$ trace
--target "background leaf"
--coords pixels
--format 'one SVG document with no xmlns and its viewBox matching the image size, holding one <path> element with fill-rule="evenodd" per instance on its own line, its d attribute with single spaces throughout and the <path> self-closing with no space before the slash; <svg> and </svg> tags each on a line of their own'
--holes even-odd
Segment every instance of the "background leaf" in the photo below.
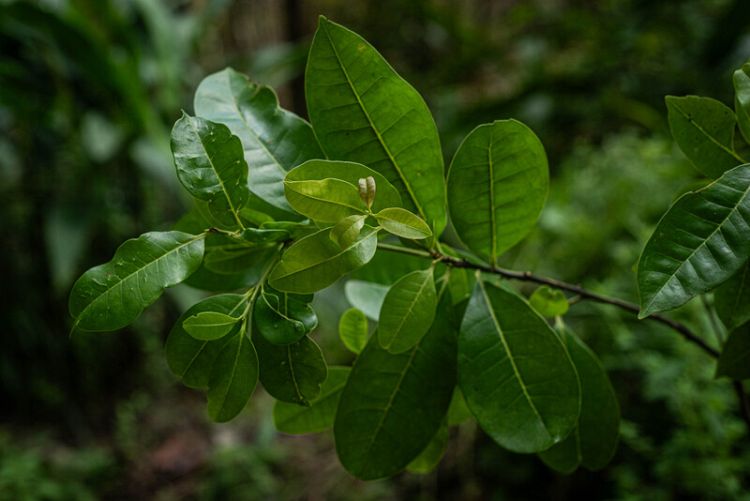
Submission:
<svg viewBox="0 0 750 501">
<path fill-rule="evenodd" d="M 381 284 L 359 280 L 348 280 L 345 285 L 345 295 L 349 303 L 356 308 L 360 310 L 369 318 L 375 321 L 378 321 L 383 302 L 390 287 Z"/>
<path fill-rule="evenodd" d="M 380 347 L 374 335 L 357 359 L 341 396 L 334 426 L 336 448 L 340 461 L 348 471 L 357 477 L 366 480 L 390 476 L 402 469 L 423 451 L 444 421 L 455 383 L 456 353 L 456 341 L 455 332 L 457 321 L 451 318 L 453 310 L 445 294 L 432 328 L 411 351 L 400 354 L 392 354 Z"/>
<path fill-rule="evenodd" d="M 159 298 L 164 289 L 182 282 L 196 270 L 201 263 L 204 247 L 203 235 L 194 235 L 174 231 L 170 232 L 150 232 L 124 242 L 117 250 L 111 261 L 88 270 L 74 283 L 69 300 L 69 310 L 75 321 L 73 329 L 93 331 L 110 331 L 120 329 L 135 320 L 144 309 Z"/>
<path fill-rule="evenodd" d="M 282 291 L 304 294 L 314 292 L 330 285 L 343 276 L 367 263 L 375 255 L 377 243 L 377 230 L 366 226 L 357 240 L 345 249 L 341 248 L 329 238 L 331 229 L 327 228 L 299 240 L 286 250 L 281 259 L 270 274 L 269 283 L 275 288 Z"/>
<path fill-rule="evenodd" d="M 224 124 L 241 140 L 245 160 L 250 168 L 248 183 L 249 189 L 262 200 L 279 209 L 291 212 L 284 196 L 282 181 L 288 170 L 309 159 L 324 157 L 310 125 L 297 115 L 279 107 L 278 98 L 271 88 L 250 82 L 247 77 L 229 68 L 205 77 L 196 91 L 194 102 L 195 114 L 211 121 Z"/>
<path fill-rule="evenodd" d="M 722 349 L 718 362 L 716 373 L 716 377 L 726 376 L 736 380 L 750 379 L 750 331 L 747 326 L 732 331 L 728 337 Z"/>
<path fill-rule="evenodd" d="M 714 293 L 714 303 L 717 314 L 726 328 L 730 331 L 750 321 L 750 262 L 746 262 L 738 271 L 716 289 Z"/>
<path fill-rule="evenodd" d="M 637 272 L 641 306 L 641 316 L 678 307 L 696 295 L 710 291 L 732 276 L 747 260 L 750 255 L 750 240 L 744 237 L 750 230 L 750 165 L 742 165 L 729 170 L 718 179 L 702 189 L 685 194 L 677 200 L 662 218 L 641 254 Z"/>
<path fill-rule="evenodd" d="M 356 308 L 349 308 L 341 315 L 338 326 L 339 337 L 348 350 L 359 355 L 366 345 L 368 338 L 368 322 L 364 313 L 360 310 Z"/>
<path fill-rule="evenodd" d="M 428 108 L 419 93 L 398 75 L 373 47 L 352 31 L 321 17 L 310 51 L 305 77 L 305 88 L 310 118 L 322 148 L 330 158 L 360 162 L 383 174 L 399 191 L 405 207 L 419 214 L 439 235 L 446 224 L 445 201 L 445 186 L 442 155 L 436 127 Z"/>
<path fill-rule="evenodd" d="M 717 178 L 729 169 L 745 162 L 734 150 L 733 140 L 736 120 L 733 111 L 717 100 L 705 97 L 692 96 L 678 97 L 669 95 L 665 99 L 668 111 L 668 118 L 673 137 L 683 152 L 699 171 L 710 178 Z"/>
<path fill-rule="evenodd" d="M 378 339 L 380 346 L 392 353 L 402 353 L 413 347 L 429 329 L 435 317 L 435 312 L 437 305 L 437 294 L 435 288 L 432 268 L 425 270 L 420 270 L 409 273 L 393 284 L 386 295 L 380 311 L 378 327 Z"/>
<path fill-rule="evenodd" d="M 742 135 L 749 144 L 750 142 L 750 64 L 746 64 L 741 68 L 736 70 L 733 74 L 733 81 L 735 93 L 735 111 L 738 124 Z"/>
<path fill-rule="evenodd" d="M 536 312 L 518 295 L 479 280 L 462 321 L 458 345 L 459 383 L 467 403 L 483 430 L 502 446 L 512 451 L 529 453 L 545 450 L 566 437 L 576 425 L 580 408 L 580 388 L 575 368 L 558 336 Z"/>
<path fill-rule="evenodd" d="M 279 401 L 275 403 L 273 412 L 274 424 L 279 432 L 291 434 L 304 434 L 320 432 L 332 428 L 341 393 L 345 385 L 350 372 L 350 367 L 330 366 L 327 373 L 327 377 L 321 386 L 320 394 L 306 406 Z"/>
<path fill-rule="evenodd" d="M 566 314 L 569 308 L 568 300 L 563 292 L 547 286 L 541 286 L 533 292 L 529 300 L 530 305 L 541 315 L 548 318 L 552 318 Z"/>
<path fill-rule="evenodd" d="M 511 119 L 478 126 L 466 137 L 453 158 L 448 174 L 448 201 L 451 208 L 451 219 L 460 238 L 471 251 L 494 265 L 501 254 L 523 239 L 533 228 L 546 201 L 549 181 L 547 160 L 543 145 L 531 129 L 519 122 Z"/>
<path fill-rule="evenodd" d="M 436 468 L 446 451 L 449 438 L 449 428 L 446 422 L 444 422 L 430 441 L 426 448 L 413 460 L 407 466 L 407 471 L 419 474 L 427 474 Z"/>
</svg>

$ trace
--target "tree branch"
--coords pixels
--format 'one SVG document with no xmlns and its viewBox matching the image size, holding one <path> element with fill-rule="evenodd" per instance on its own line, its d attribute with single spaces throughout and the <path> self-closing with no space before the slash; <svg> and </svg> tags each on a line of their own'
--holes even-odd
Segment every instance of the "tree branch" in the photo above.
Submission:
<svg viewBox="0 0 750 501">
<path fill-rule="evenodd" d="M 510 270 L 483 264 L 473 263 L 464 259 L 445 255 L 436 251 L 432 252 L 383 243 L 379 243 L 378 248 L 387 251 L 400 253 L 437 260 L 451 267 L 478 270 L 485 273 L 497 275 L 508 279 L 526 282 L 530 282 L 577 294 L 580 298 L 604 304 L 608 304 L 637 315 L 640 310 L 639 306 L 630 302 L 596 293 L 580 286 L 547 277 L 539 276 L 527 271 Z M 712 347 L 685 325 L 662 315 L 654 314 L 643 319 L 659 323 L 668 327 L 679 334 L 688 341 L 696 345 L 713 358 L 718 358 L 719 352 Z"/>
</svg>

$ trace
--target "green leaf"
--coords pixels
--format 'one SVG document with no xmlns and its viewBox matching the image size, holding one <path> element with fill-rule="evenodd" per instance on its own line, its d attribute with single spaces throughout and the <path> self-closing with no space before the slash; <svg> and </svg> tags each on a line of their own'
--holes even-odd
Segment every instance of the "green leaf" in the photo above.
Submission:
<svg viewBox="0 0 750 501">
<path fill-rule="evenodd" d="M 290 181 L 284 181 L 285 194 L 290 205 L 297 212 L 315 221 L 326 223 L 336 223 L 349 216 L 365 214 L 367 209 L 360 197 L 357 187 L 345 181 L 333 177 L 320 180 Z"/>
<path fill-rule="evenodd" d="M 75 321 L 73 328 L 89 331 L 112 331 L 122 328 L 134 321 L 144 309 L 160 297 L 164 289 L 182 282 L 200 266 L 204 249 L 204 236 L 173 231 L 169 232 L 150 232 L 124 242 L 117 250 L 111 262 L 89 269 L 74 283 L 69 300 L 69 310 Z"/>
<path fill-rule="evenodd" d="M 386 208 L 375 214 L 375 217 L 379 224 L 387 231 L 397 236 L 408 239 L 423 239 L 431 236 L 432 232 L 425 222 L 413 213 L 401 208 Z"/>
<path fill-rule="evenodd" d="M 668 111 L 668 118 L 673 137 L 682 151 L 699 171 L 710 178 L 717 178 L 726 171 L 744 162 L 734 150 L 733 141 L 736 120 L 733 111 L 720 102 L 707 97 L 689 96 L 682 97 L 668 96 L 665 99 Z"/>
<path fill-rule="evenodd" d="M 368 480 L 390 476 L 404 468 L 425 449 L 444 421 L 455 384 L 456 370 L 456 319 L 452 318 L 453 311 L 446 294 L 441 301 L 436 320 L 430 330 L 411 351 L 400 354 L 392 354 L 381 348 L 374 335 L 357 359 L 341 396 L 334 426 L 335 444 L 340 461 L 349 472 L 361 479 Z"/>
<path fill-rule="evenodd" d="M 478 126 L 466 137 L 456 153 L 449 169 L 448 182 L 448 202 L 451 209 L 451 219 L 460 238 L 471 251 L 494 265 L 498 256 L 522 240 L 533 228 L 547 199 L 549 180 L 547 158 L 542 144 L 536 135 L 524 124 L 511 119 Z"/>
<path fill-rule="evenodd" d="M 563 292 L 552 288 L 548 286 L 541 286 L 534 291 L 531 296 L 529 302 L 532 307 L 541 315 L 545 317 L 552 318 L 565 315 L 569 308 L 568 300 Z"/>
<path fill-rule="evenodd" d="M 454 390 L 447 417 L 447 422 L 449 426 L 454 426 L 459 425 L 473 417 L 473 416 L 467 405 L 464 397 L 458 385 Z"/>
<path fill-rule="evenodd" d="M 168 365 L 173 374 L 182 379 L 183 384 L 191 388 L 202 389 L 208 388 L 210 372 L 214 361 L 224 345 L 226 340 L 217 340 L 211 341 L 195 339 L 185 331 L 183 324 L 185 320 L 203 312 L 220 312 L 232 316 L 240 315 L 244 309 L 247 299 L 241 294 L 222 294 L 209 297 L 192 306 L 176 321 L 170 332 L 166 342 L 165 352 Z"/>
<path fill-rule="evenodd" d="M 750 379 L 750 330 L 747 325 L 743 327 L 735 330 L 730 333 L 720 355 L 716 372 L 716 377 L 720 377 L 724 376 L 738 380 Z"/>
<path fill-rule="evenodd" d="M 620 413 L 617 399 L 606 372 L 595 354 L 581 341 L 567 329 L 562 329 L 561 334 L 578 373 L 581 385 L 581 410 L 577 426 L 566 439 L 540 454 L 541 459 L 550 467 L 563 473 L 571 473 L 580 465 L 590 470 L 598 470 L 604 468 L 614 455 L 618 443 Z"/>
<path fill-rule="evenodd" d="M 459 384 L 468 405 L 482 428 L 500 445 L 514 452 L 530 453 L 545 450 L 566 437 L 576 425 L 580 408 L 580 388 L 576 371 L 564 346 L 558 336 L 536 312 L 518 295 L 479 280 L 463 318 L 458 345 Z"/>
<path fill-rule="evenodd" d="M 637 270 L 641 309 L 640 318 L 655 312 L 673 309 L 683 304 L 696 295 L 712 290 L 737 272 L 750 256 L 750 240 L 746 236 L 750 230 L 750 164 L 736 167 L 723 174 L 719 179 L 699 190 L 685 194 L 677 200 L 662 218 L 641 254 Z"/>
<path fill-rule="evenodd" d="M 184 114 L 172 128 L 171 143 L 178 177 L 185 188 L 197 199 L 208 202 L 211 213 L 216 216 L 228 210 L 234 215 L 235 220 L 239 222 L 239 211 L 246 201 L 249 194 L 247 183 L 248 168 L 243 157 L 241 141 L 224 125 Z"/>
<path fill-rule="evenodd" d="M 440 462 L 447 448 L 449 437 L 449 427 L 445 422 L 440 427 L 427 446 L 421 453 L 408 464 L 406 468 L 408 472 L 419 474 L 426 474 L 434 470 Z"/>
<path fill-rule="evenodd" d="M 224 249 L 207 247 L 204 259 L 204 266 L 211 272 L 223 275 L 234 275 L 244 273 L 249 270 L 253 271 L 255 275 L 259 275 L 265 268 L 268 262 L 278 254 L 279 248 L 276 244 L 256 247 L 239 247 L 232 249 Z"/>
<path fill-rule="evenodd" d="M 737 273 L 736 273 L 714 291 L 714 302 L 716 311 L 726 328 L 730 331 L 750 321 L 750 262 L 746 262 Z"/>
<path fill-rule="evenodd" d="M 746 63 L 743 67 L 735 71 L 733 75 L 733 81 L 735 92 L 735 112 L 740 131 L 747 142 L 750 143 L 750 64 Z"/>
<path fill-rule="evenodd" d="M 356 354 L 360 354 L 366 345 L 368 338 L 368 322 L 364 313 L 360 310 L 356 308 L 349 308 L 340 317 L 338 328 L 339 337 L 348 350 Z"/>
<path fill-rule="evenodd" d="M 261 335 L 255 335 L 254 339 L 260 361 L 260 380 L 267 392 L 278 400 L 308 406 L 309 402 L 317 397 L 321 390 L 321 384 L 326 380 L 327 367 L 319 346 L 306 335 L 295 343 L 282 346 L 275 345 L 269 342 Z"/>
<path fill-rule="evenodd" d="M 317 327 L 318 319 L 311 305 L 302 297 L 269 290 L 263 293 L 256 301 L 253 313 L 257 329 L 266 340 L 277 345 L 288 345 L 296 342 Z"/>
<path fill-rule="evenodd" d="M 345 218 L 337 223 L 332 229 L 330 233 L 330 238 L 342 248 L 345 248 L 353 244 L 359 236 L 365 224 L 366 215 L 360 216 L 354 215 Z"/>
<path fill-rule="evenodd" d="M 364 313 L 369 318 L 375 321 L 378 321 L 383 302 L 390 287 L 381 284 L 359 280 L 348 280 L 345 285 L 345 295 L 350 304 Z"/>
<path fill-rule="evenodd" d="M 355 187 L 359 187 L 359 179 L 373 177 L 377 187 L 377 195 L 373 204 L 373 210 L 380 210 L 390 207 L 402 207 L 401 197 L 395 187 L 381 174 L 359 163 L 345 161 L 323 160 L 310 160 L 293 169 L 287 175 L 284 181 L 288 182 L 314 180 L 321 180 L 332 178 L 344 181 Z"/>
<path fill-rule="evenodd" d="M 378 327 L 378 338 L 380 346 L 392 353 L 402 353 L 412 348 L 430 328 L 434 319 L 437 305 L 437 294 L 435 288 L 432 268 L 425 270 L 420 270 L 409 273 L 393 284 L 386 295 L 380 311 Z"/>
<path fill-rule="evenodd" d="M 193 337 L 199 340 L 212 340 L 219 339 L 230 333 L 235 326 L 243 319 L 214 311 L 202 311 L 184 320 L 183 325 L 184 330 Z"/>
<path fill-rule="evenodd" d="M 226 125 L 241 140 L 245 160 L 250 169 L 248 184 L 251 191 L 270 205 L 287 212 L 291 211 L 284 196 L 282 181 L 288 170 L 307 160 L 324 157 L 310 125 L 300 117 L 279 107 L 278 98 L 271 88 L 250 82 L 247 77 L 229 68 L 204 78 L 196 91 L 194 105 L 196 114 L 209 120 Z"/>
<path fill-rule="evenodd" d="M 316 398 L 310 401 L 309 406 L 305 406 L 278 401 L 275 404 L 273 412 L 274 422 L 278 431 L 290 434 L 304 434 L 320 432 L 332 428 L 341 393 L 345 385 L 351 369 L 343 366 L 329 366 L 327 377 L 321 386 L 320 393 Z"/>
<path fill-rule="evenodd" d="M 302 294 L 315 292 L 330 285 L 343 276 L 367 263 L 375 255 L 377 244 L 377 231 L 373 228 L 365 226 L 358 240 L 343 249 L 331 240 L 329 227 L 299 240 L 286 250 L 281 259 L 270 274 L 269 283 L 277 290 Z"/>
<path fill-rule="evenodd" d="M 243 329 L 225 343 L 213 363 L 209 379 L 208 400 L 208 413 L 210 418 L 217 422 L 225 422 L 231 420 L 243 410 L 254 390 L 258 379 L 258 359 L 255 349 Z"/>
<path fill-rule="evenodd" d="M 444 167 L 438 133 L 433 119 L 424 101 L 417 91 L 401 78 L 373 47 L 352 31 L 321 17 L 310 50 L 305 77 L 305 87 L 309 116 L 324 152 L 331 158 L 360 162 L 383 174 L 398 190 L 406 208 L 420 215 L 439 236 L 446 224 Z"/>
<path fill-rule="evenodd" d="M 254 244 L 263 244 L 279 242 L 291 238 L 291 234 L 288 230 L 284 229 L 258 228 L 247 228 L 241 232 L 240 237 L 247 242 Z"/>
</svg>

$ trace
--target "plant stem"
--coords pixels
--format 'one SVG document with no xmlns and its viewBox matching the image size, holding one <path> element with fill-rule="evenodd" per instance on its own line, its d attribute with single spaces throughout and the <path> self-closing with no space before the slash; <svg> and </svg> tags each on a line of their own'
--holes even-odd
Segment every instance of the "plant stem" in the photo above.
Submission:
<svg viewBox="0 0 750 501">
<path fill-rule="evenodd" d="M 551 278 L 536 275 L 527 271 L 510 270 L 471 262 L 463 259 L 445 255 L 438 252 L 431 252 L 389 244 L 379 243 L 378 248 L 383 250 L 438 260 L 451 267 L 478 270 L 485 273 L 498 275 L 507 279 L 536 283 L 576 294 L 581 298 L 604 304 L 612 305 L 629 312 L 637 315 L 640 310 L 639 306 L 633 303 L 616 298 L 605 296 L 583 288 L 583 287 Z M 677 332 L 688 341 L 696 345 L 713 358 L 718 358 L 719 352 L 712 347 L 685 325 L 662 315 L 656 314 L 644 318 L 662 324 Z"/>
</svg>

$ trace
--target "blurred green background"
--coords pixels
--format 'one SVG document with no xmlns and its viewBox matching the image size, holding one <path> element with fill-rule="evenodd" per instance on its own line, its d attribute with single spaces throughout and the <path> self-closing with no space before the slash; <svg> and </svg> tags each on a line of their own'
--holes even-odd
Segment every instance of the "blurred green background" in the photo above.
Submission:
<svg viewBox="0 0 750 501">
<path fill-rule="evenodd" d="M 537 230 L 505 259 L 504 265 L 533 270 L 631 300 L 636 296 L 632 270 L 640 249 L 676 191 L 690 185 L 698 176 L 669 139 L 663 97 L 667 94 L 711 95 L 731 105 L 731 71 L 750 56 L 750 3 L 746 0 L 365 0 L 73 0 L 0 1 L 0 209 L 2 341 L 0 349 L 0 500 L 188 499 L 750 499 L 750 438 L 739 417 L 730 384 L 712 379 L 714 367 L 705 356 L 670 332 L 604 307 L 581 303 L 573 308 L 568 321 L 602 358 L 617 390 L 623 414 L 620 447 L 610 467 L 598 473 L 581 471 L 567 477 L 551 473 L 536 457 L 511 454 L 494 445 L 472 422 L 454 432 L 445 458 L 436 472 L 367 483 L 354 480 L 337 464 L 330 434 L 294 438 L 275 433 L 271 419 L 271 399 L 258 390 L 247 410 L 230 425 L 208 424 L 201 395 L 183 388 L 168 371 L 161 349 L 172 321 L 198 296 L 186 286 L 173 289 L 129 328 L 117 333 L 68 337 L 67 295 L 74 279 L 87 268 L 110 259 L 118 243 L 151 229 L 168 229 L 186 207 L 170 159 L 168 133 L 181 108 L 191 112 L 192 93 L 202 76 L 229 65 L 277 88 L 283 105 L 305 116 L 302 77 L 308 45 L 320 13 L 361 33 L 424 95 L 435 116 L 448 161 L 463 136 L 479 123 L 515 116 L 533 128 L 547 147 L 553 177 L 550 198 Z M 322 324 L 316 335 L 331 363 L 346 357 L 335 335 L 336 316 L 346 305 L 342 295 L 328 292 L 317 300 Z M 677 311 L 678 318 L 707 333 L 709 319 L 699 302 Z"/>
</svg>

